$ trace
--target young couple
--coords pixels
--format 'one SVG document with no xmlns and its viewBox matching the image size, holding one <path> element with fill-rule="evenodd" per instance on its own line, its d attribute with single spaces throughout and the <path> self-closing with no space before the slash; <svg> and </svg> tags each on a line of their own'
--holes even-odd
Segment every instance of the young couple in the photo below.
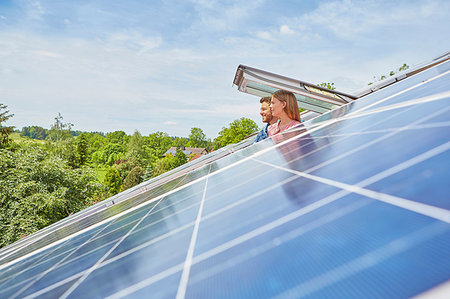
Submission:
<svg viewBox="0 0 450 299">
<path fill-rule="evenodd" d="M 285 90 L 279 90 L 270 97 L 264 97 L 260 99 L 261 107 L 260 114 L 264 123 L 267 123 L 266 127 L 258 133 L 255 142 L 257 142 L 277 134 L 297 125 L 300 124 L 300 115 L 297 101 L 293 93 Z"/>
</svg>

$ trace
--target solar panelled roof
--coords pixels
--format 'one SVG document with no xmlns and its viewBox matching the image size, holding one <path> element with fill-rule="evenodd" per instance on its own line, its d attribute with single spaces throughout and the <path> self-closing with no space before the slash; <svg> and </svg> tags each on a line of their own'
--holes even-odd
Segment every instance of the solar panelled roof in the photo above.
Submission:
<svg viewBox="0 0 450 299">
<path fill-rule="evenodd" d="M 417 295 L 448 295 L 450 272 L 450 189 L 449 185 L 450 137 L 450 61 L 446 61 L 314 118 L 291 130 L 254 144 L 251 139 L 225 147 L 117 195 L 2 249 L 0 253 L 0 298 L 79 297 L 219 298 L 380 297 L 411 297 Z"/>
</svg>

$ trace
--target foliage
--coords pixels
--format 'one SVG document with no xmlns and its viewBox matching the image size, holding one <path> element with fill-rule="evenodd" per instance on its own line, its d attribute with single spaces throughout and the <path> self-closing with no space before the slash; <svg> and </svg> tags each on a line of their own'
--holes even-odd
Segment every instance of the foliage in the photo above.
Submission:
<svg viewBox="0 0 450 299">
<path fill-rule="evenodd" d="M 73 137 L 71 130 L 72 126 L 73 128 L 73 124 L 69 123 L 63 123 L 63 117 L 59 112 L 57 117 L 55 117 L 55 122 L 51 127 L 51 128 L 48 132 L 47 140 L 51 141 L 52 142 L 57 142 L 73 138 Z"/>
<path fill-rule="evenodd" d="M 390 71 L 389 76 L 392 76 L 393 76 L 398 73 L 406 70 L 409 69 L 409 65 L 408 65 L 405 63 L 395 71 Z M 367 84 L 370 85 L 378 81 L 380 81 L 386 79 L 388 76 L 386 75 L 382 75 L 378 77 L 376 76 L 373 77 L 374 81 L 375 82 L 371 82 Z"/>
<path fill-rule="evenodd" d="M 203 148 L 207 148 L 211 141 L 207 139 L 202 129 L 194 127 L 195 128 L 191 128 L 191 132 L 189 136 L 189 139 L 188 146 L 192 147 Z"/>
<path fill-rule="evenodd" d="M 113 195 L 119 193 L 122 189 L 122 180 L 120 176 L 119 172 L 116 168 L 112 167 L 110 167 L 106 173 L 104 182 L 103 183 L 105 186 L 109 188 L 109 190 Z"/>
<path fill-rule="evenodd" d="M 247 136 L 253 133 L 258 131 L 259 129 L 257 125 L 253 120 L 244 117 L 230 123 L 229 128 L 223 127 L 223 129 L 219 132 L 219 136 L 214 140 L 214 149 L 220 148 L 224 146 L 242 141 Z"/>
<path fill-rule="evenodd" d="M 149 155 L 149 162 L 154 163 L 163 157 L 164 153 L 172 146 L 172 140 L 171 136 L 170 138 L 167 133 L 159 132 L 149 134 L 149 136 L 144 139 L 144 146 L 146 151 Z"/>
<path fill-rule="evenodd" d="M 144 173 L 142 177 L 142 181 L 146 181 L 153 177 L 153 167 L 150 165 L 145 168 Z"/>
<path fill-rule="evenodd" d="M 2 112 L 2 110 L 6 110 L 7 106 L 3 104 L 0 104 L 0 148 L 6 148 L 9 144 L 11 140 L 10 141 L 9 135 L 14 132 L 13 131 L 14 127 L 12 126 L 4 126 L 1 124 L 7 121 L 7 120 L 13 116 L 13 114 L 7 114 L 10 112 L 7 110 Z"/>
<path fill-rule="evenodd" d="M 26 136 L 32 138 L 32 139 L 45 140 L 48 134 L 47 135 L 47 130 L 39 126 L 26 126 L 28 127 L 23 127 L 21 132 L 20 135 L 22 136 Z"/>
<path fill-rule="evenodd" d="M 326 88 L 331 90 L 335 90 L 336 89 L 334 85 L 334 83 L 322 82 L 324 83 L 317 84 L 318 86 Z"/>
<path fill-rule="evenodd" d="M 123 186 L 124 190 L 125 190 L 137 185 L 142 182 L 142 177 L 144 173 L 141 167 L 137 166 L 135 166 L 128 174 L 125 179 L 124 182 Z"/>
<path fill-rule="evenodd" d="M 182 147 L 187 147 L 189 142 L 189 139 L 187 138 L 179 137 L 175 137 L 172 142 L 172 146 L 177 148 Z"/>
<path fill-rule="evenodd" d="M 81 133 L 76 139 L 75 163 L 75 165 L 78 167 L 82 166 L 86 164 L 88 160 L 88 141 L 87 136 L 85 133 Z"/>
<path fill-rule="evenodd" d="M 124 181 L 124 180 L 131 170 L 135 167 L 139 165 L 137 161 L 134 159 L 122 160 L 120 159 L 116 162 L 115 167 L 119 173 L 122 181 Z"/>
<path fill-rule="evenodd" d="M 127 148 L 126 159 L 131 159 L 136 160 L 138 164 L 143 166 L 143 165 L 147 164 L 147 160 L 149 159 L 149 155 L 145 150 L 144 144 L 144 140 L 141 134 L 137 131 L 135 131 L 135 133 L 130 137 Z"/>
<path fill-rule="evenodd" d="M 0 149 L 0 202 L 1 206 L 0 215 L 0 246 L 4 246 L 24 236 L 38 230 L 86 207 L 96 198 L 101 197 L 105 189 L 96 179 L 95 171 L 88 168 L 71 169 L 66 162 L 59 157 L 49 154 L 42 148 L 34 146 L 20 148 L 15 152 Z"/>
<path fill-rule="evenodd" d="M 153 175 L 155 177 L 163 173 L 180 166 L 186 163 L 187 162 L 187 158 L 185 154 L 179 149 L 177 149 L 177 152 L 175 156 L 169 155 L 171 154 L 168 155 L 164 158 L 157 161 L 154 168 Z"/>
</svg>

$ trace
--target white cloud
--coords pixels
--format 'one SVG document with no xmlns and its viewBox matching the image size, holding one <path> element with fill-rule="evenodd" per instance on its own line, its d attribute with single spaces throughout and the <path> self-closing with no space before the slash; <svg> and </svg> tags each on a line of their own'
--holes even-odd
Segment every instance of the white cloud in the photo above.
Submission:
<svg viewBox="0 0 450 299">
<path fill-rule="evenodd" d="M 273 40 L 273 38 L 270 32 L 264 31 L 258 31 L 256 35 L 260 38 L 266 40 Z"/>
<path fill-rule="evenodd" d="M 111 33 L 107 38 L 107 46 L 113 49 L 122 48 L 126 48 L 137 51 L 139 55 L 159 47 L 162 43 L 162 38 L 159 36 L 146 36 L 136 31 L 132 30 L 122 30 L 122 31 Z"/>
<path fill-rule="evenodd" d="M 175 125 L 178 125 L 178 122 L 171 121 L 167 121 L 162 124 L 166 125 L 173 126 Z"/>
<path fill-rule="evenodd" d="M 290 27 L 286 25 L 282 25 L 280 28 L 280 33 L 284 35 L 291 35 L 295 33 L 292 29 L 288 28 Z"/>
</svg>

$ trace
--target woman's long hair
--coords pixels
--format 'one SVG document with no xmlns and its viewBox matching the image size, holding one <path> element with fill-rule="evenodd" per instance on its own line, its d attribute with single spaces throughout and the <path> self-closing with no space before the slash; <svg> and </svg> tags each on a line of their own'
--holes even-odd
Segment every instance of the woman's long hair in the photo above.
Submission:
<svg viewBox="0 0 450 299">
<path fill-rule="evenodd" d="M 277 98 L 278 100 L 286 103 L 284 110 L 287 114 L 290 119 L 296 120 L 300 122 L 300 114 L 297 102 L 295 95 L 291 92 L 284 90 L 279 90 L 272 94 L 272 96 Z"/>
</svg>

